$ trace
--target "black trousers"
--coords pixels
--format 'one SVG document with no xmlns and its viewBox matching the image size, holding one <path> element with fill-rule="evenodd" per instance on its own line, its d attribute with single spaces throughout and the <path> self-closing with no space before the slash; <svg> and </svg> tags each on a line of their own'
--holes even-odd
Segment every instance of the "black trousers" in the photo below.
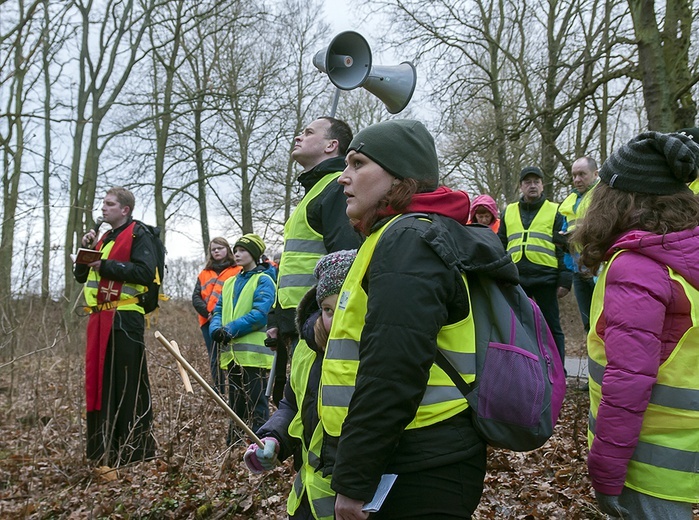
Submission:
<svg viewBox="0 0 699 520">
<path fill-rule="evenodd" d="M 550 329 L 557 347 L 562 363 L 564 363 L 565 357 L 565 337 L 560 322 L 560 317 L 557 293 L 558 287 L 554 284 L 546 285 L 522 286 L 527 295 L 537 303 Z"/>
<path fill-rule="evenodd" d="M 584 329 L 586 333 L 590 331 L 590 310 L 595 284 L 594 280 L 591 276 L 586 276 L 578 272 L 573 273 L 573 288 Z"/>
<path fill-rule="evenodd" d="M 275 367 L 275 374 L 271 399 L 274 404 L 278 407 L 280 402 L 284 395 L 284 390 L 286 383 L 288 362 L 299 339 L 297 335 L 289 334 L 284 334 L 279 336 L 279 340 L 277 344 Z"/>
<path fill-rule="evenodd" d="M 379 512 L 370 514 L 370 519 L 422 519 L 426 520 L 447 519 L 470 519 L 481 499 L 486 466 L 486 448 L 480 450 L 468 459 L 454 463 L 411 473 L 400 473 Z"/>
<path fill-rule="evenodd" d="M 129 331 L 112 329 L 111 337 L 106 350 L 102 388 L 101 410 L 87 413 L 87 458 L 111 466 L 121 465 L 155 457 L 155 442 L 151 432 L 153 418 L 150 389 L 143 338 L 144 328 Z"/>
</svg>

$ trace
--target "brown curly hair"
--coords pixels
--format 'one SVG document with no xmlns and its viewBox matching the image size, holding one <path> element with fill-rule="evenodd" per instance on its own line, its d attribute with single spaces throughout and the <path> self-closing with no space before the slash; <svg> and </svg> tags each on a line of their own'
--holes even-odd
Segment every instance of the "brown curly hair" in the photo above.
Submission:
<svg viewBox="0 0 699 520">
<path fill-rule="evenodd" d="M 577 225 L 570 238 L 571 245 L 581 251 L 581 263 L 595 273 L 616 239 L 623 233 L 630 230 L 641 230 L 662 235 L 699 226 L 699 198 L 688 189 L 671 195 L 659 195 L 629 192 L 611 188 L 601 181 L 591 193 L 592 197 L 584 218 Z"/>
</svg>

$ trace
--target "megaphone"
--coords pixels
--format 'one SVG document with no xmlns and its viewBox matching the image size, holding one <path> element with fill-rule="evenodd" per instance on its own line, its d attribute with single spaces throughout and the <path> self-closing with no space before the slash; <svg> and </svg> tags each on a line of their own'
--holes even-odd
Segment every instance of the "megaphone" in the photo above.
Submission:
<svg viewBox="0 0 699 520">
<path fill-rule="evenodd" d="M 366 82 L 362 86 L 381 100 L 391 114 L 396 114 L 402 111 L 408 104 L 413 94 L 416 85 L 417 75 L 416 70 L 412 63 L 407 61 L 395 66 L 376 66 L 372 67 Z"/>
<path fill-rule="evenodd" d="M 327 74 L 333 84 L 338 88 L 344 90 L 352 90 L 362 85 L 366 80 L 370 72 L 372 60 L 370 48 L 366 40 L 358 33 L 351 31 L 346 31 L 335 36 L 328 47 L 316 53 L 313 59 L 314 66 Z"/>
<path fill-rule="evenodd" d="M 326 73 L 331 81 L 340 90 L 352 90 L 361 86 L 373 94 L 381 100 L 392 115 L 400 112 L 407 106 L 414 92 L 417 78 L 415 67 L 409 62 L 404 62 L 396 66 L 372 66 L 372 59 L 370 47 L 364 38 L 360 34 L 353 31 L 346 31 L 335 36 L 328 47 L 316 53 L 313 59 L 314 66 L 322 72 Z M 339 92 L 335 99 L 331 116 L 334 116 Z"/>
</svg>

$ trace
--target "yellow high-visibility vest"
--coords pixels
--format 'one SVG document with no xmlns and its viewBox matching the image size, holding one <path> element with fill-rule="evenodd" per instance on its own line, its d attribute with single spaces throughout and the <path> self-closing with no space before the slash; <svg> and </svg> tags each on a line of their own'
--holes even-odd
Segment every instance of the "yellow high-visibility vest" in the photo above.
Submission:
<svg viewBox="0 0 699 520">
<path fill-rule="evenodd" d="M 369 236 L 360 249 L 342 287 L 335 312 L 322 368 L 319 412 L 324 430 L 332 436 L 339 436 L 354 391 L 359 361 L 359 342 L 364 325 L 368 298 L 362 287 L 362 281 L 369 266 L 377 243 L 384 232 L 393 220 Z M 449 419 L 467 409 L 468 404 L 449 376 L 434 363 L 431 368 L 425 393 L 414 418 L 406 429 L 421 428 Z M 461 321 L 442 327 L 437 336 L 437 346 L 468 384 L 475 380 L 476 357 L 475 348 L 475 329 L 471 311 L 468 316 Z M 465 276 L 462 280 L 467 287 Z"/>
<path fill-rule="evenodd" d="M 582 219 L 584 217 L 591 200 L 593 191 L 597 185 L 596 183 L 581 195 L 582 199 L 576 208 L 574 207 L 579 195 L 574 192 L 570 193 L 559 206 L 558 211 L 566 218 L 567 224 L 567 232 L 569 233 L 576 229 L 577 221 Z"/>
<path fill-rule="evenodd" d="M 271 369 L 274 353 L 264 345 L 267 333 L 263 330 L 258 330 L 233 339 L 228 345 L 229 349 L 220 352 L 220 367 L 226 369 L 233 362 L 244 367 L 253 367 Z M 255 291 L 261 277 L 265 276 L 274 282 L 270 276 L 261 272 L 253 274 L 242 289 L 234 307 L 232 303 L 234 291 L 234 286 L 237 276 L 227 279 L 223 286 L 222 295 L 222 311 L 221 321 L 222 326 L 243 316 L 252 310 Z"/>
<path fill-rule="evenodd" d="M 96 308 L 98 305 L 98 297 L 99 285 L 101 278 L 97 270 L 90 269 L 84 288 L 84 295 L 87 307 Z M 137 296 L 147 291 L 146 286 L 139 284 L 123 282 L 119 300 L 126 300 Z M 119 311 L 136 311 L 144 315 L 143 307 L 135 302 L 117 306 Z M 105 260 L 109 258 L 109 254 L 116 241 L 112 240 L 101 248 L 101 259 Z M 105 290 L 110 290 L 108 286 L 103 288 Z"/>
<path fill-rule="evenodd" d="M 558 206 L 549 201 L 544 202 L 526 231 L 523 226 L 519 209 L 519 202 L 511 204 L 506 209 L 504 218 L 508 236 L 507 252 L 511 255 L 513 262 L 518 263 L 525 255 L 532 263 L 548 267 L 557 268 L 558 264 L 553 239 L 553 228 Z"/>
<path fill-rule="evenodd" d="M 311 227 L 307 219 L 307 208 L 310 202 L 320 195 L 326 187 L 340 177 L 341 171 L 326 175 L 318 181 L 304 197 L 284 226 L 284 245 L 279 267 L 277 300 L 281 309 L 295 309 L 303 297 L 316 282 L 313 272 L 318 260 L 327 253 L 322 236 Z"/>
<path fill-rule="evenodd" d="M 302 338 L 294 349 L 291 363 L 290 384 L 296 398 L 298 409 L 288 428 L 288 434 L 300 440 L 301 444 L 302 463 L 294 481 L 287 503 L 287 512 L 291 517 L 298 509 L 305 491 L 314 517 L 319 520 L 332 520 L 334 515 L 335 492 L 330 488 L 331 476 L 323 477 L 322 472 L 318 470 L 323 437 L 322 425 L 318 423 L 311 437 L 310 445 L 306 445 L 304 437 L 304 427 L 301 407 L 306 395 L 308 382 L 311 369 L 316 359 L 319 354 L 309 347 Z"/>
<path fill-rule="evenodd" d="M 629 462 L 624 485 L 641 493 L 664 499 L 691 503 L 699 501 L 699 376 L 699 291 L 673 270 L 668 268 L 670 278 L 682 286 L 691 305 L 692 327 L 686 331 L 669 357 L 659 368 L 658 375 L 644 416 L 638 444 Z M 597 415 L 602 395 L 601 386 L 607 361 L 604 341 L 596 334 L 596 326 L 603 312 L 606 275 L 610 266 L 621 250 L 604 267 L 594 291 L 591 308 L 591 328 L 588 337 L 590 412 L 588 428 L 588 443 L 592 448 L 595 437 Z"/>
</svg>

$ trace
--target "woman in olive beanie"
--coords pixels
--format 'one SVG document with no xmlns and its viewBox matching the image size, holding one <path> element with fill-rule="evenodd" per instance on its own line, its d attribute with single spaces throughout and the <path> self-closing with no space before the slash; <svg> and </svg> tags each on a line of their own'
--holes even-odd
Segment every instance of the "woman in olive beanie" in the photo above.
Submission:
<svg viewBox="0 0 699 520">
<path fill-rule="evenodd" d="M 686 185 L 696 178 L 699 165 L 699 147 L 688 135 L 644 132 L 614 152 L 601 167 L 599 187 L 595 188 L 587 213 L 572 235 L 572 240 L 582 247 L 581 260 L 594 273 L 602 266 L 591 303 L 591 329 L 588 338 L 590 409 L 588 470 L 600 510 L 616 518 L 666 518 L 692 520 L 692 503 L 699 502 L 699 475 L 696 464 L 699 459 L 699 357 L 697 337 L 699 330 L 696 308 L 699 303 L 699 200 Z"/>
<path fill-rule="evenodd" d="M 439 185 L 439 166 L 434 138 L 420 121 L 392 120 L 375 124 L 359 132 L 349 145 L 345 169 L 338 180 L 347 196 L 347 216 L 367 237 L 350 269 L 339 296 L 323 364 L 320 411 L 324 432 L 322 474 L 332 473 L 331 486 L 336 493 L 335 519 L 368 518 L 361 505 L 371 500 L 384 473 L 398 476 L 376 518 L 470 518 L 480 499 L 484 480 L 486 448 L 470 422 L 467 402 L 452 383 L 433 363 L 438 350 L 447 351 L 464 380 L 473 382 L 475 368 L 467 361 L 475 356 L 475 343 L 463 340 L 471 335 L 467 289 L 456 264 L 496 267 L 508 274 L 510 283 L 516 283 L 516 269 L 493 232 L 482 226 L 464 226 L 469 220 L 469 196 Z"/>
</svg>

